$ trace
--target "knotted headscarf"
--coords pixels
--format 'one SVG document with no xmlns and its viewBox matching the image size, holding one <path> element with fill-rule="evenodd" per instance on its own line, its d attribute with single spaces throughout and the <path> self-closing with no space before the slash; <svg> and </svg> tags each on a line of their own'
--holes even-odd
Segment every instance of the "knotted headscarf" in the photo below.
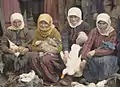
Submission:
<svg viewBox="0 0 120 87">
<path fill-rule="evenodd" d="M 102 13 L 98 15 L 97 18 L 96 25 L 98 30 L 101 35 L 103 35 L 108 36 L 109 34 L 110 33 L 114 30 L 111 26 L 111 20 L 109 15 L 105 13 Z M 105 29 L 103 33 L 101 30 L 102 29 L 99 29 L 98 25 L 99 21 L 103 21 L 107 23 L 108 25 L 106 29 Z"/>
<path fill-rule="evenodd" d="M 18 30 L 19 29 L 23 29 L 25 25 L 24 23 L 23 16 L 19 13 L 13 13 L 10 18 L 11 24 L 10 28 L 9 26 L 8 29 Z M 13 24 L 13 23 L 16 19 L 21 21 L 22 23 L 17 29 Z"/>
<path fill-rule="evenodd" d="M 55 26 L 53 25 L 53 21 L 52 17 L 48 14 L 41 14 L 38 19 L 37 26 L 37 30 L 39 33 L 41 37 L 45 38 L 51 34 L 52 30 Z M 45 29 L 42 29 L 40 26 L 40 22 L 43 21 L 44 21 L 48 23 L 49 25 L 49 27 Z"/>
<path fill-rule="evenodd" d="M 70 27 L 74 28 L 78 26 L 83 22 L 82 17 L 82 13 L 80 9 L 76 7 L 73 7 L 68 10 L 68 14 L 67 19 L 70 26 Z M 73 26 L 70 22 L 69 16 L 71 16 L 72 15 L 76 16 L 80 18 L 79 22 L 75 25 Z"/>
</svg>

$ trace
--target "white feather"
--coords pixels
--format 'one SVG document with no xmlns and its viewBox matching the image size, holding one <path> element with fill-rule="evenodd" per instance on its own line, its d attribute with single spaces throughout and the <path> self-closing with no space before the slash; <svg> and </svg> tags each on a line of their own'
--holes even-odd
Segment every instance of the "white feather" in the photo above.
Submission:
<svg viewBox="0 0 120 87">
<path fill-rule="evenodd" d="M 76 72 L 80 71 L 80 70 L 81 56 L 79 57 L 78 58 L 79 52 L 81 48 L 79 45 L 75 44 L 74 43 L 71 47 L 71 50 L 69 54 L 69 58 L 67 58 L 66 68 L 63 70 L 62 74 L 74 75 Z"/>
</svg>

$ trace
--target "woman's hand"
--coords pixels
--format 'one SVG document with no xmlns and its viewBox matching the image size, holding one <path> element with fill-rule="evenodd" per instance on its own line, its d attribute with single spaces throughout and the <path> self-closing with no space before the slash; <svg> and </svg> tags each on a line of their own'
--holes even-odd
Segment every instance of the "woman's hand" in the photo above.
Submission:
<svg viewBox="0 0 120 87">
<path fill-rule="evenodd" d="M 67 62 L 67 58 L 69 58 L 69 55 L 68 51 L 65 51 L 63 57 L 64 64 L 68 63 Z"/>
<path fill-rule="evenodd" d="M 15 53 L 19 50 L 17 49 L 15 49 L 11 48 L 9 49 L 8 49 L 10 53 Z"/>
<path fill-rule="evenodd" d="M 25 48 L 21 51 L 24 53 L 28 52 L 30 50 L 27 48 Z"/>
<path fill-rule="evenodd" d="M 91 50 L 93 51 L 88 52 L 87 57 L 93 57 L 95 53 L 95 50 Z"/>
<path fill-rule="evenodd" d="M 38 45 L 36 46 L 40 45 L 41 41 L 39 41 L 41 40 L 37 41 L 36 40 L 35 45 Z"/>
<path fill-rule="evenodd" d="M 21 53 L 25 53 L 29 51 L 29 49 L 21 46 L 19 48 L 19 52 Z"/>
</svg>

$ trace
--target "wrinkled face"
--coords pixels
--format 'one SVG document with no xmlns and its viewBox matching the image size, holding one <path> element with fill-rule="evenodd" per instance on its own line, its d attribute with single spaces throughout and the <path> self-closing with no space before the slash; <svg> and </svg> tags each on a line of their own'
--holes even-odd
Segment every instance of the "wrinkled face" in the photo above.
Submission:
<svg viewBox="0 0 120 87">
<path fill-rule="evenodd" d="M 13 26 L 17 28 L 19 28 L 21 26 L 22 22 L 21 20 L 17 19 L 13 21 Z"/>
<path fill-rule="evenodd" d="M 74 26 L 79 22 L 80 18 L 74 15 L 70 15 L 72 16 L 69 16 L 70 23 Z"/>
<path fill-rule="evenodd" d="M 103 30 L 107 29 L 108 24 L 107 23 L 103 21 L 99 21 L 98 23 L 98 27 L 101 31 L 105 31 Z"/>
<path fill-rule="evenodd" d="M 39 24 L 41 29 L 45 29 L 49 27 L 50 25 L 45 21 L 40 21 Z"/>
</svg>

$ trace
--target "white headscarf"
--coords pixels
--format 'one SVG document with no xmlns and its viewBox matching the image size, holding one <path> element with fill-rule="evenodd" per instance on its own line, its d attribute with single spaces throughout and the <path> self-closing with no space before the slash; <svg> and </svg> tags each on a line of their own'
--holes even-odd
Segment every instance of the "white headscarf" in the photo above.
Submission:
<svg viewBox="0 0 120 87">
<path fill-rule="evenodd" d="M 25 24 L 24 23 L 23 16 L 19 13 L 13 13 L 10 18 L 11 24 L 11 26 L 7 29 L 14 29 L 15 30 L 19 29 L 23 29 Z M 13 26 L 14 19 L 15 21 L 16 19 L 21 20 L 22 24 L 17 28 Z"/>
<path fill-rule="evenodd" d="M 111 26 L 111 20 L 109 15 L 105 13 L 102 13 L 98 15 L 97 18 L 96 25 L 98 30 L 101 35 L 103 35 L 108 36 L 109 34 L 110 33 L 114 30 Z M 103 21 L 107 23 L 108 24 L 107 28 L 106 28 L 104 33 L 102 32 L 101 31 L 98 26 L 98 22 L 101 21 Z"/>
<path fill-rule="evenodd" d="M 70 26 L 70 27 L 74 28 L 78 26 L 83 22 L 82 17 L 82 13 L 80 9 L 76 7 L 73 7 L 68 10 L 68 14 L 67 19 Z M 70 23 L 69 16 L 72 16 L 70 15 L 74 15 L 80 18 L 79 22 L 75 25 L 74 26 Z"/>
<path fill-rule="evenodd" d="M 88 39 L 88 37 L 86 33 L 82 31 L 81 32 L 80 31 L 76 40 L 76 44 L 83 45 L 83 43 L 85 43 Z"/>
</svg>

